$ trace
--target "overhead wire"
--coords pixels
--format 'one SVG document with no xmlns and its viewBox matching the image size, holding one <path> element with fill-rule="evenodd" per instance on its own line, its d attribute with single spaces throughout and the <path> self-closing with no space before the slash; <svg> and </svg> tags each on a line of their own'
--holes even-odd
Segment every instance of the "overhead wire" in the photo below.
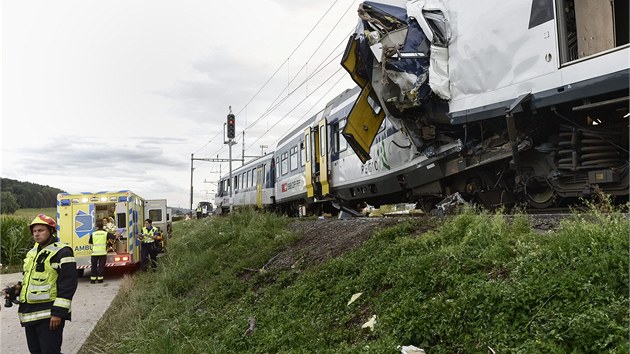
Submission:
<svg viewBox="0 0 630 354">
<path fill-rule="evenodd" d="M 280 119 L 279 119 L 269 128 L 262 134 L 252 143 L 246 148 L 246 150 L 250 148 L 257 142 L 266 134 L 270 131 L 285 118 L 302 104 L 308 98 L 314 93 L 317 91 L 327 82 L 334 76 L 342 70 L 341 66 L 336 72 L 331 75 L 323 82 L 311 93 L 306 96 L 295 106 Z"/>
<path fill-rule="evenodd" d="M 345 35 L 342 39 L 328 55 L 316 66 L 315 70 L 296 87 L 292 90 L 281 100 L 277 102 L 279 97 L 286 91 L 308 64 L 332 33 L 350 9 L 358 0 L 352 0 L 350 4 L 305 63 L 296 73 L 283 89 L 273 102 L 261 116 L 243 130 L 244 132 L 252 127 L 264 118 L 280 107 L 287 99 L 299 89 L 311 80 L 343 53 L 338 51 L 338 47 L 345 42 L 352 31 Z M 237 112 L 237 116 L 244 111 L 271 81 L 304 43 L 321 22 L 329 13 L 339 0 L 335 0 L 313 26 L 287 58 L 280 65 L 271 76 L 245 105 Z M 314 93 L 318 91 L 322 86 L 341 70 L 340 68 L 309 94 L 286 114 L 282 117 L 285 118 L 302 104 Z M 292 127 L 297 125 L 332 89 L 342 80 L 343 76 L 332 85 L 324 95 L 320 97 L 316 104 L 307 111 Z M 244 150 L 249 149 L 278 124 L 280 120 L 269 128 Z M 217 138 L 223 132 L 221 131 L 212 138 L 201 148 L 194 153 L 197 153 Z M 222 145 L 212 156 L 218 156 L 226 146 Z M 335 52 L 339 53 L 329 61 L 325 63 Z"/>
</svg>

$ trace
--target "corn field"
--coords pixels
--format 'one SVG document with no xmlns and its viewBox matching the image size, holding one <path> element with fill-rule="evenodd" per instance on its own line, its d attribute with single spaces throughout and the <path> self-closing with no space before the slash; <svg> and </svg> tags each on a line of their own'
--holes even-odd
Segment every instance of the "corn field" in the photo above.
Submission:
<svg viewBox="0 0 630 354">
<path fill-rule="evenodd" d="M 29 249 L 33 246 L 33 240 L 28 228 L 29 222 L 27 218 L 4 215 L 0 215 L 0 262 L 3 266 L 12 265 L 20 265 Z"/>
</svg>

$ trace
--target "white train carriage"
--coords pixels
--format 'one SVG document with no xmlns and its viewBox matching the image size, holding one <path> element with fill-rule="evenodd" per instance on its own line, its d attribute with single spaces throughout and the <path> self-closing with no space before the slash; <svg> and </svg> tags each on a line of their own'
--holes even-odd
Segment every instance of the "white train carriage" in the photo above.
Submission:
<svg viewBox="0 0 630 354">
<path fill-rule="evenodd" d="M 258 208 L 262 208 L 274 205 L 275 201 L 274 180 L 275 182 L 275 168 L 272 152 L 253 160 L 235 169 L 232 173 L 232 181 L 229 176 L 224 176 L 219 180 L 217 193 L 215 197 L 216 212 L 220 213 L 227 212 L 231 205 L 235 207 L 248 206 L 254 206 Z M 230 204 L 230 189 L 234 186 L 232 197 Z"/>
</svg>

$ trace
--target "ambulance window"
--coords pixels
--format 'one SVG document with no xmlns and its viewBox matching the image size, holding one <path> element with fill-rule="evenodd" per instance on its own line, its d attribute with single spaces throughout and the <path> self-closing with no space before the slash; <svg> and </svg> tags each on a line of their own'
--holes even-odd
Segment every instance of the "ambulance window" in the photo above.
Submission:
<svg viewBox="0 0 630 354">
<path fill-rule="evenodd" d="M 160 209 L 150 209 L 149 212 L 149 218 L 154 222 L 161 222 L 162 220 L 162 210 Z"/>
<path fill-rule="evenodd" d="M 118 213 L 116 214 L 117 226 L 119 228 L 125 228 L 127 224 L 126 215 L 126 213 Z"/>
</svg>

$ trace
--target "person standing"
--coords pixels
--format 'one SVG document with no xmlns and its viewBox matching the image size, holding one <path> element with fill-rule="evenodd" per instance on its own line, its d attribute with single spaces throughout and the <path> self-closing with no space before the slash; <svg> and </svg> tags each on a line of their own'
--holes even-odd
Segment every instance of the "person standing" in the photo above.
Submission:
<svg viewBox="0 0 630 354">
<path fill-rule="evenodd" d="M 102 221 L 96 221 L 96 229 L 98 229 L 91 234 L 90 233 L 89 244 L 92 244 L 91 265 L 91 272 L 90 283 L 93 284 L 96 282 L 103 283 L 104 279 L 104 273 L 107 256 L 107 240 L 115 240 L 116 236 L 113 234 L 104 230 L 104 226 Z"/>
<path fill-rule="evenodd" d="M 153 227 L 151 219 L 145 219 L 144 226 L 141 233 L 140 238 L 142 242 L 141 251 L 141 271 L 148 271 L 148 266 L 149 260 L 151 263 L 151 267 L 154 271 L 157 267 L 157 259 L 158 247 L 157 245 L 162 239 L 161 233 L 158 227 Z"/>
<path fill-rule="evenodd" d="M 43 214 L 39 214 L 30 224 L 30 230 L 36 244 L 27 254 L 24 261 L 23 270 L 24 276 L 19 297 L 20 301 L 18 313 L 21 324 L 25 329 L 28 347 L 31 353 L 60 353 L 65 322 L 71 320 L 71 305 L 78 283 L 76 265 L 72 248 L 64 243 L 58 242 L 56 235 L 56 223 L 54 219 Z"/>
</svg>

